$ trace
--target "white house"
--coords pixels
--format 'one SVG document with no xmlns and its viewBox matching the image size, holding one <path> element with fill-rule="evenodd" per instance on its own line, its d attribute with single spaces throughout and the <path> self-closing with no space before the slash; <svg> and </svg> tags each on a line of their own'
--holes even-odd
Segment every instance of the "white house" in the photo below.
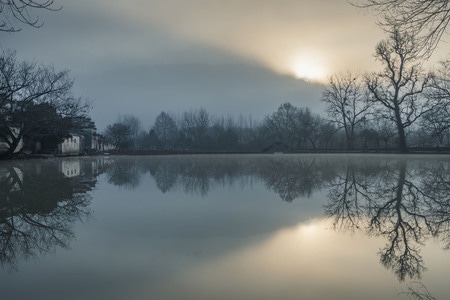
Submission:
<svg viewBox="0 0 450 300">
<path fill-rule="evenodd" d="M 83 153 L 84 147 L 84 136 L 80 134 L 78 134 L 72 133 L 70 138 L 65 138 L 62 143 L 61 142 L 58 146 L 58 154 L 67 155 L 78 155 L 82 153 Z"/>
</svg>

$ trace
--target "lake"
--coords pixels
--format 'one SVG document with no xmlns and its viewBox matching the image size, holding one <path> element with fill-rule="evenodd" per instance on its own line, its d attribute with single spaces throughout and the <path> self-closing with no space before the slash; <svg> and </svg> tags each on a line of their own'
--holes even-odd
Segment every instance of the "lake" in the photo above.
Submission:
<svg viewBox="0 0 450 300">
<path fill-rule="evenodd" d="M 221 155 L 80 157 L 0 162 L 0 299 L 251 299 L 450 299 L 449 279 L 450 265 L 450 155 L 351 155 L 265 154 L 261 155 Z"/>
</svg>

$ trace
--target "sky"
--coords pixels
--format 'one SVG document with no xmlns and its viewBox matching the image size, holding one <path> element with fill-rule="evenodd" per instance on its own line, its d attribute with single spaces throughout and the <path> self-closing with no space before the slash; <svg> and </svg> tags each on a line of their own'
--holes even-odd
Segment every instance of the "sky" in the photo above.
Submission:
<svg viewBox="0 0 450 300">
<path fill-rule="evenodd" d="M 100 131 L 117 120 L 118 116 L 133 115 L 140 119 L 144 129 L 148 130 L 153 124 L 155 117 L 162 111 L 177 114 L 203 108 L 214 116 L 245 116 L 257 121 L 276 110 L 280 104 L 288 102 L 300 107 L 308 107 L 314 112 L 322 114 L 324 106 L 320 99 L 327 76 L 344 71 L 363 72 L 374 70 L 380 66 L 373 56 L 376 43 L 387 37 L 376 24 L 376 17 L 369 12 L 352 6 L 345 0 L 76 0 L 55 0 L 55 7 L 63 6 L 61 10 L 55 12 L 39 11 L 35 13 L 45 24 L 40 28 L 23 27 L 20 32 L 10 33 L 0 32 L 0 48 L 16 50 L 19 58 L 53 66 L 58 70 L 68 70 L 75 81 L 74 91 L 77 95 L 90 99 L 93 103 L 90 114 Z"/>
</svg>

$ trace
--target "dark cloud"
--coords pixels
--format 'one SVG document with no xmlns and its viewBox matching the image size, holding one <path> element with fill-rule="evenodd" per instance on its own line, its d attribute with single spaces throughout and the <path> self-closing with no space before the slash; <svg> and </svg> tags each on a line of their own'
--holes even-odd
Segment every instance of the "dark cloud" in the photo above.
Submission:
<svg viewBox="0 0 450 300">
<path fill-rule="evenodd" d="M 260 120 L 267 114 L 275 110 L 282 102 L 290 102 L 295 105 L 311 107 L 316 112 L 321 112 L 320 94 L 322 88 L 318 85 L 310 84 L 292 77 L 282 75 L 258 66 L 247 64 L 222 64 L 218 65 L 204 64 L 158 64 L 160 65 L 116 68 L 95 74 L 92 78 L 85 78 L 81 84 L 88 93 L 96 99 L 93 113 L 98 122 L 100 128 L 106 124 L 114 121 L 118 114 L 133 114 L 139 117 L 146 126 L 151 126 L 156 115 L 163 111 L 178 113 L 193 109 L 204 108 L 213 115 L 251 116 L 255 119 Z"/>
</svg>

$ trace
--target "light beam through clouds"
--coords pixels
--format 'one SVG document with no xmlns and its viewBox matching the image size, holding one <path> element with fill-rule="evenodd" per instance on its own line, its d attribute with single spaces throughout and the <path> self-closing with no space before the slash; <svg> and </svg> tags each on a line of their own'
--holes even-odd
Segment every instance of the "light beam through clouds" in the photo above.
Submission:
<svg viewBox="0 0 450 300">
<path fill-rule="evenodd" d="M 275 71 L 299 77 L 304 77 L 309 80 L 317 79 L 322 81 L 332 72 L 357 66 L 361 69 L 373 68 L 374 62 L 370 59 L 375 45 L 380 39 L 381 31 L 375 24 L 374 18 L 351 6 L 345 1 L 327 0 L 323 1 L 311 0 L 302 1 L 286 0 L 234 0 L 222 1 L 218 0 L 166 1 L 156 0 L 154 1 L 140 1 L 140 5 L 126 5 L 125 9 L 131 18 L 151 24 L 157 24 L 182 37 L 218 47 L 269 67 Z"/>
</svg>

